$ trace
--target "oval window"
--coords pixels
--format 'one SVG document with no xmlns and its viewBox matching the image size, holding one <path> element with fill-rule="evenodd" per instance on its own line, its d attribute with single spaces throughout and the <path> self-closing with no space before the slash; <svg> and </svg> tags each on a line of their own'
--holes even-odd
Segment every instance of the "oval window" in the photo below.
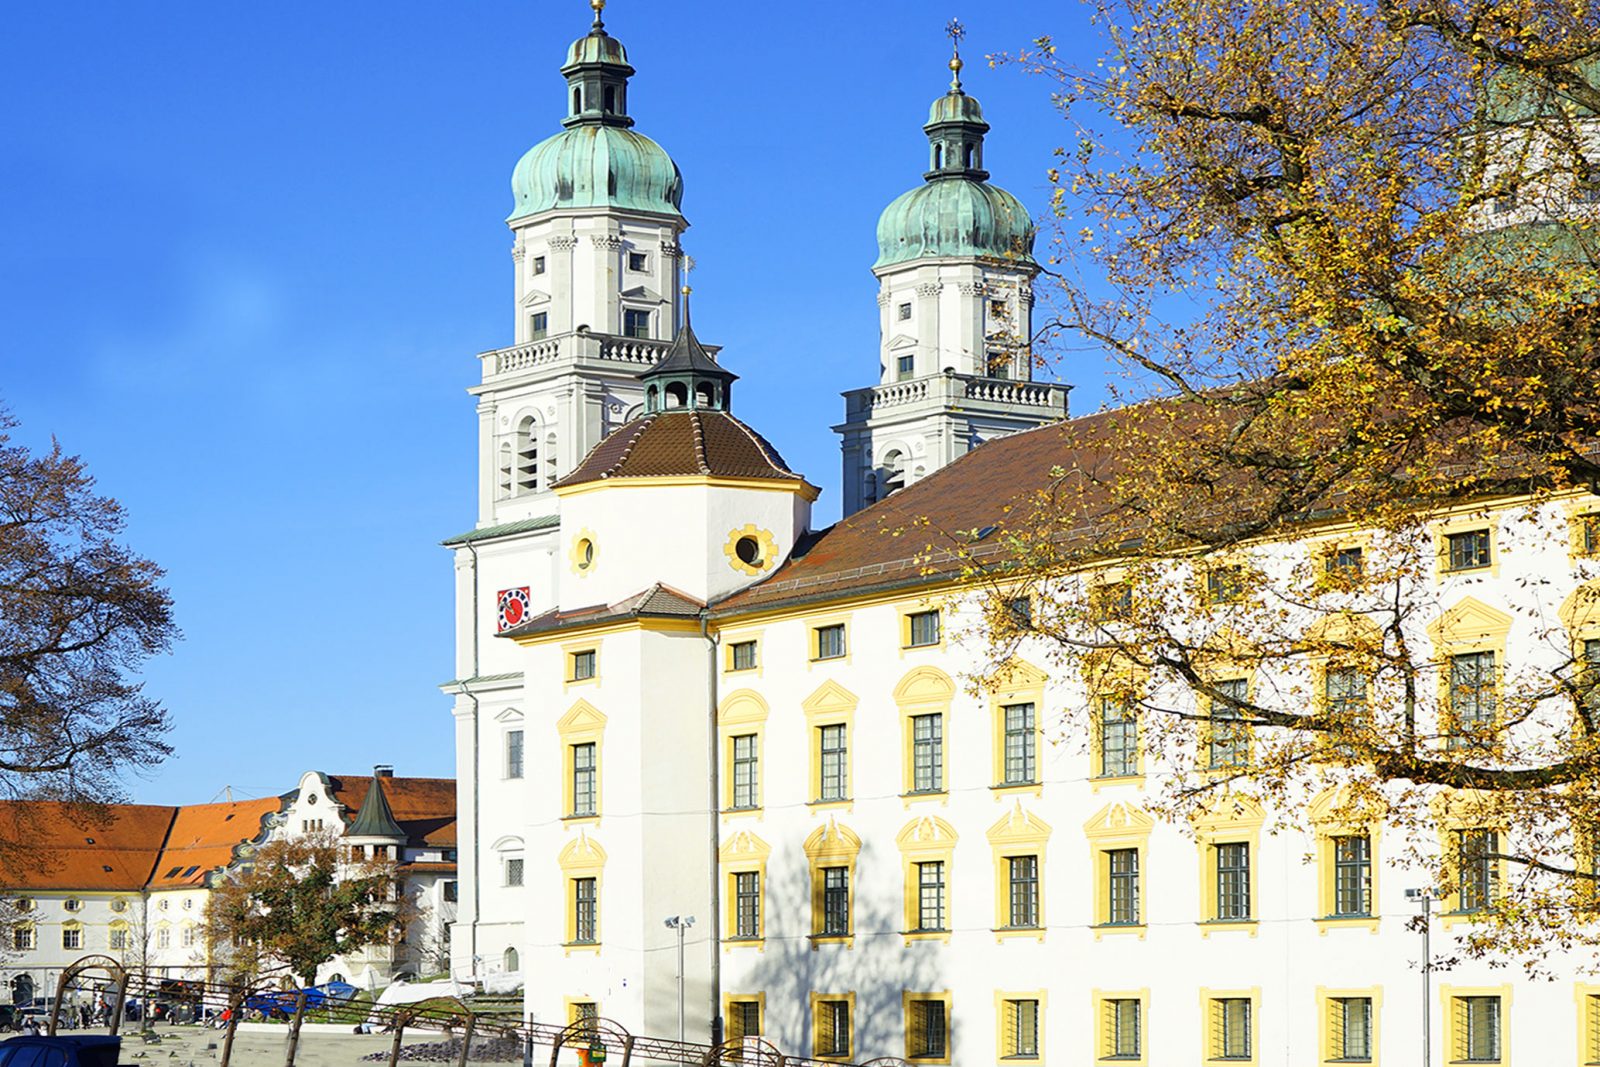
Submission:
<svg viewBox="0 0 1600 1067">
<path fill-rule="evenodd" d="M 735 553 L 739 560 L 749 566 L 758 567 L 762 565 L 762 555 L 760 542 L 756 538 L 749 536 L 745 536 L 738 539 L 735 545 Z"/>
<path fill-rule="evenodd" d="M 584 539 L 578 543 L 577 549 L 578 567 L 585 570 L 592 566 L 594 558 L 594 546 L 592 540 Z"/>
</svg>

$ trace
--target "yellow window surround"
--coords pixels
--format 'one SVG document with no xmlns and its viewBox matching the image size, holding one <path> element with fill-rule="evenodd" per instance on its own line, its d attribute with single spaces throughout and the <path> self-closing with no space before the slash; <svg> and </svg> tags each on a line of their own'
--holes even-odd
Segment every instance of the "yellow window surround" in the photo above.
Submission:
<svg viewBox="0 0 1600 1067">
<path fill-rule="evenodd" d="M 771 847 L 759 837 L 747 831 L 741 831 L 732 835 L 718 852 L 724 880 L 724 909 L 726 916 L 724 952 L 736 947 L 753 947 L 764 949 L 766 908 L 767 868 Z M 756 873 L 759 893 L 756 914 L 756 933 L 754 937 L 740 935 L 738 931 L 739 917 L 738 875 Z"/>
<path fill-rule="evenodd" d="M 1510 1063 L 1510 1025 L 1513 987 L 1510 983 L 1496 986 L 1459 986 L 1441 983 L 1438 993 L 1444 1026 L 1443 1054 L 1445 1062 L 1466 1062 L 1470 1051 L 1478 1055 L 1470 1062 L 1485 1063 Z M 1472 1019 L 1469 1001 L 1475 998 L 1498 998 L 1497 1015 L 1498 1027 L 1494 1028 L 1493 1041 L 1498 1047 L 1498 1054 L 1491 1059 L 1482 1057 L 1488 1050 L 1481 1047 L 1471 1048 L 1488 1035 L 1482 1021 Z M 1472 1033 L 1472 1023 L 1480 1022 L 1477 1033 Z"/>
<path fill-rule="evenodd" d="M 1326 935 L 1332 928 L 1364 928 L 1373 934 L 1379 930 L 1380 916 L 1376 909 L 1381 868 L 1380 840 L 1383 823 L 1380 813 L 1355 810 L 1345 789 L 1329 789 L 1318 795 L 1309 807 L 1308 814 L 1314 835 L 1317 867 L 1318 899 L 1316 923 L 1321 934 Z M 1338 915 L 1338 838 L 1361 837 L 1367 838 L 1367 914 Z"/>
<path fill-rule="evenodd" d="M 1135 806 L 1117 802 L 1105 806 L 1084 824 L 1084 831 L 1089 843 L 1089 869 L 1093 882 L 1092 898 L 1094 931 L 1097 940 L 1107 934 L 1133 933 L 1142 939 L 1146 932 L 1147 870 L 1148 843 L 1155 824 L 1153 818 Z M 1110 852 L 1121 849 L 1136 849 L 1138 879 L 1137 922 L 1133 924 L 1112 924 L 1110 892 Z"/>
<path fill-rule="evenodd" d="M 1215 989 L 1203 988 L 1199 991 L 1201 1030 L 1201 1058 L 1206 1062 L 1221 1061 L 1231 1067 L 1258 1067 L 1260 1062 L 1259 1017 L 1261 990 L 1259 986 L 1246 989 Z M 1247 1001 L 1247 1026 L 1235 1015 L 1228 1014 L 1229 1002 Z M 1224 1045 L 1237 1042 L 1242 1033 L 1247 1049 L 1247 1056 L 1227 1055 L 1231 1050 Z"/>
<path fill-rule="evenodd" d="M 1381 1011 L 1383 992 L 1381 987 L 1334 989 L 1318 986 L 1315 991 L 1318 1018 L 1321 1024 L 1319 1028 L 1319 1067 L 1332 1067 L 1351 1062 L 1357 1062 L 1374 1067 L 1379 1066 L 1381 1045 L 1380 1037 Z M 1367 1033 L 1368 1053 L 1367 1058 L 1358 1058 L 1356 1050 L 1347 1047 L 1342 1002 L 1352 999 L 1367 999 L 1370 1003 L 1369 1026 Z"/>
<path fill-rule="evenodd" d="M 1506 645 L 1513 620 L 1510 616 L 1468 595 L 1427 626 L 1439 666 L 1437 682 L 1439 716 L 1438 732 L 1443 736 L 1456 729 L 1452 719 L 1452 665 L 1453 657 L 1490 651 L 1494 659 L 1494 678 L 1490 698 L 1493 702 L 1496 721 L 1501 721 L 1503 682 L 1507 667 Z"/>
<path fill-rule="evenodd" d="M 562 748 L 562 760 L 563 818 L 570 822 L 597 822 L 603 811 L 603 790 L 604 772 L 603 741 L 606 716 L 586 700 L 578 699 L 556 725 Z M 594 811 L 592 815 L 575 813 L 574 777 L 575 773 L 575 745 L 594 744 Z"/>
<path fill-rule="evenodd" d="M 764 629 L 725 631 L 718 636 L 723 652 L 723 673 L 738 673 L 742 679 L 757 678 L 764 676 Z M 736 668 L 734 652 L 735 645 L 754 644 L 755 667 L 745 668 Z"/>
<path fill-rule="evenodd" d="M 566 913 L 565 954 L 570 956 L 574 951 L 599 953 L 602 938 L 604 916 L 603 903 L 603 870 L 607 857 L 604 849 L 581 831 L 579 836 L 569 841 L 558 856 L 558 864 L 562 872 L 564 905 Z M 577 941 L 578 920 L 575 882 L 590 877 L 595 881 L 595 938 L 591 941 Z"/>
<path fill-rule="evenodd" d="M 1211 811 L 1198 814 L 1193 820 L 1199 863 L 1201 894 L 1201 915 L 1199 920 L 1203 937 L 1209 937 L 1213 931 L 1243 930 L 1256 937 L 1259 912 L 1260 831 L 1265 815 L 1253 802 L 1243 799 L 1236 800 L 1224 795 L 1214 799 Z M 1219 919 L 1218 874 L 1219 846 L 1240 843 L 1248 846 L 1247 887 L 1250 917 L 1241 919 Z"/>
<path fill-rule="evenodd" d="M 815 1059 L 851 1061 L 855 1059 L 856 996 L 855 992 L 841 993 L 823 993 L 813 992 L 809 994 L 812 1038 L 812 1054 Z M 828 1005 L 843 1002 L 848 1031 L 842 1035 L 837 1048 L 831 1048 L 828 1043 L 830 1038 L 836 1036 L 831 1014 L 825 1015 L 825 1009 Z"/>
<path fill-rule="evenodd" d="M 808 837 L 803 847 L 807 856 L 810 872 L 812 923 L 810 939 L 814 950 L 821 944 L 840 944 L 848 947 L 853 946 L 855 929 L 854 916 L 856 893 L 856 865 L 861 846 L 860 838 L 848 828 L 840 825 L 830 816 L 827 823 L 816 830 Z M 846 870 L 849 908 L 846 933 L 825 933 L 825 886 L 823 870 L 840 866 Z"/>
<path fill-rule="evenodd" d="M 1447 890 L 1442 894 L 1445 911 L 1440 919 L 1445 928 L 1476 921 L 1480 910 L 1468 910 L 1461 899 L 1462 870 L 1458 851 L 1459 833 L 1477 831 L 1504 835 L 1503 817 L 1497 813 L 1496 799 L 1492 794 L 1470 790 L 1461 790 L 1435 797 L 1430 806 L 1438 830 L 1442 879 Z M 1503 861 L 1490 859 L 1488 870 L 1488 907 L 1493 908 L 1503 876 Z"/>
<path fill-rule="evenodd" d="M 820 616 L 807 617 L 804 621 L 806 639 L 808 643 L 807 656 L 808 664 L 814 668 L 830 665 L 849 665 L 853 654 L 853 644 L 851 640 L 851 614 L 846 612 Z M 842 627 L 843 655 L 824 657 L 820 655 L 819 640 L 819 631 L 835 626 Z"/>
<path fill-rule="evenodd" d="M 722 808 L 725 816 L 746 815 L 760 816 L 763 805 L 766 764 L 765 726 L 770 710 L 763 697 L 754 690 L 740 689 L 729 694 L 721 703 L 718 715 L 719 743 L 722 754 Z M 735 737 L 753 736 L 756 754 L 756 769 L 754 787 L 754 806 L 735 807 Z"/>
<path fill-rule="evenodd" d="M 1600 556 L 1600 504 L 1592 497 L 1586 497 L 1580 500 L 1569 502 L 1564 506 L 1568 525 L 1570 560 L 1590 559 Z"/>
<path fill-rule="evenodd" d="M 904 1023 L 906 1060 L 914 1064 L 950 1064 L 952 1040 L 952 996 L 949 990 L 937 992 L 902 991 L 902 1016 Z M 930 1034 L 927 1028 L 942 1017 L 942 1035 Z M 928 1037 L 936 1037 L 938 1047 L 930 1049 Z M 928 1018 L 930 1006 L 934 1006 L 935 1019 Z"/>
<path fill-rule="evenodd" d="M 1572 680 L 1581 686 L 1600 684 L 1600 678 L 1595 677 L 1595 667 L 1586 654 L 1585 646 L 1588 641 L 1600 639 L 1600 580 L 1591 580 L 1570 593 L 1558 610 L 1558 615 L 1568 635 L 1573 663 Z M 1583 709 L 1579 701 L 1573 701 L 1572 724 L 1575 736 L 1583 736 L 1580 719 Z M 1600 513 L 1594 516 L 1600 522 Z"/>
<path fill-rule="evenodd" d="M 723 1015 L 727 1022 L 727 1039 L 731 1041 L 743 1040 L 747 1038 L 764 1036 L 766 1015 L 765 1009 L 766 994 L 762 992 L 753 994 L 723 994 Z M 746 1032 L 740 1024 L 739 1014 L 734 1009 L 734 1005 L 750 1005 L 756 1005 L 757 1029 L 753 1032 Z"/>
<path fill-rule="evenodd" d="M 800 703 L 807 720 L 808 745 L 810 765 L 810 806 L 816 809 L 851 809 L 853 793 L 853 726 L 859 698 L 830 679 Z M 843 798 L 823 800 L 821 731 L 824 726 L 844 726 L 845 758 L 843 771 L 845 780 Z"/>
<path fill-rule="evenodd" d="M 1578 1051 L 1576 1062 L 1577 1067 L 1589 1067 L 1600 1062 L 1600 984 L 1579 982 L 1574 984 L 1574 999 L 1577 1030 L 1575 1047 Z"/>
<path fill-rule="evenodd" d="M 950 785 L 948 777 L 951 734 L 950 709 L 957 688 L 948 674 L 934 667 L 919 667 L 907 673 L 895 687 L 893 695 L 900 712 L 902 735 L 903 796 L 908 807 L 913 802 L 934 799 L 946 804 Z M 941 735 L 940 752 L 937 766 L 938 788 L 920 790 L 916 789 L 914 750 L 914 719 L 926 715 L 939 715 Z"/>
<path fill-rule="evenodd" d="M 1042 790 L 1044 746 L 1043 740 L 1044 692 L 1047 676 L 1043 671 L 1022 660 L 1013 659 L 996 671 L 990 679 L 990 697 L 992 768 L 992 787 L 997 802 L 1004 794 L 1025 793 L 1040 795 Z M 1033 707 L 1031 773 L 1012 774 L 1008 781 L 1008 771 L 1007 756 L 1006 708 L 1026 704 Z"/>
<path fill-rule="evenodd" d="M 1499 577 L 1501 556 L 1498 533 L 1499 515 L 1485 510 L 1452 517 L 1435 525 L 1433 531 L 1435 558 L 1435 581 L 1441 581 L 1456 576 L 1477 577 Z M 1456 569 L 1450 567 L 1450 540 L 1452 536 L 1469 533 L 1478 530 L 1487 530 L 1489 563 L 1485 566 Z"/>
<path fill-rule="evenodd" d="M 900 639 L 900 653 L 902 658 L 909 653 L 941 651 L 947 646 L 947 606 L 941 597 L 897 605 Z M 936 641 L 919 644 L 913 644 L 912 616 L 933 613 L 938 632 Z"/>
<path fill-rule="evenodd" d="M 600 682 L 600 671 L 601 665 L 600 640 L 592 636 L 583 640 L 561 644 L 564 689 L 576 686 L 598 686 Z M 589 656 L 591 669 L 588 677 L 578 677 L 580 662 L 578 658 L 583 655 Z"/>
<path fill-rule="evenodd" d="M 1046 1045 L 1046 1014 L 1048 990 L 1040 989 L 1027 991 L 999 991 L 994 994 L 996 1017 L 996 1063 L 1034 1066 L 1044 1064 Z M 1026 1050 L 1024 1034 L 1018 1033 L 1015 1005 L 1028 1002 L 1036 1004 L 1035 1029 L 1031 1054 Z"/>
<path fill-rule="evenodd" d="M 904 918 L 903 935 L 905 943 L 920 940 L 935 940 L 948 942 L 953 928 L 952 907 L 953 854 L 958 835 L 949 823 L 936 817 L 923 816 L 908 823 L 895 838 L 902 857 L 904 900 Z M 921 928 L 920 863 L 943 862 L 943 887 L 940 908 L 943 912 L 943 922 L 939 928 Z"/>
<path fill-rule="evenodd" d="M 993 854 L 995 885 L 994 933 L 998 942 L 1011 937 L 1031 937 L 1043 942 L 1046 929 L 1045 902 L 1045 865 L 1046 847 L 1052 828 L 1042 820 L 1023 811 L 1018 800 L 1012 810 L 989 828 L 987 835 Z M 1034 894 L 1035 923 L 1031 926 L 1012 925 L 1011 903 L 1011 858 L 1033 856 L 1036 860 Z"/>
<path fill-rule="evenodd" d="M 1092 1023 L 1094 1030 L 1094 1056 L 1096 1061 L 1112 1061 L 1120 1067 L 1145 1067 L 1149 1062 L 1149 1043 L 1150 1021 L 1149 1017 L 1150 989 L 1146 987 L 1135 990 L 1105 990 L 1095 989 L 1091 991 Z M 1126 1021 L 1118 1018 L 1118 1001 L 1136 1003 L 1136 1026 L 1130 1028 Z M 1130 1039 L 1129 1029 L 1134 1030 L 1138 1044 L 1136 1055 L 1119 1049 L 1119 1040 L 1124 1043 Z"/>
</svg>

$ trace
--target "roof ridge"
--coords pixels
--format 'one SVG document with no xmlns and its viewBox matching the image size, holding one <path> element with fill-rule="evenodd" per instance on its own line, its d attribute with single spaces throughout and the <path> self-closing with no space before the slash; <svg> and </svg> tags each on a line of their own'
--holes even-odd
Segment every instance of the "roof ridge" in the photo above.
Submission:
<svg viewBox="0 0 1600 1067">
<path fill-rule="evenodd" d="M 700 414 L 698 410 L 693 410 L 689 413 L 691 417 L 692 437 L 697 461 L 702 474 L 709 475 L 711 471 L 705 449 L 703 429 L 700 419 Z"/>
<path fill-rule="evenodd" d="M 770 445 L 765 439 L 740 420 L 730 416 L 728 420 L 741 430 L 771 463 L 776 468 L 796 477 L 804 477 L 791 470 L 786 462 Z"/>
<path fill-rule="evenodd" d="M 633 449 L 643 435 L 644 431 L 653 421 L 657 417 L 657 413 L 651 413 L 638 420 L 632 436 L 616 461 L 600 473 L 600 477 L 604 478 L 609 477 L 623 466 L 626 462 Z"/>
<path fill-rule="evenodd" d="M 168 848 L 173 831 L 176 827 L 181 805 L 176 805 L 171 807 L 171 814 L 160 844 L 157 848 L 151 862 L 151 867 L 141 882 L 141 886 L 147 889 L 155 879 Z"/>
</svg>

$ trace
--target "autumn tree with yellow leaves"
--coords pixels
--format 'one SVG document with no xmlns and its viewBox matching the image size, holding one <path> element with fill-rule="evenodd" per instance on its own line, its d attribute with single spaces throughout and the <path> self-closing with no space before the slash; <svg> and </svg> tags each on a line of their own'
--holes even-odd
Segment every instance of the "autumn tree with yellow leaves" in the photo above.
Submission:
<svg viewBox="0 0 1600 1067">
<path fill-rule="evenodd" d="M 1600 217 L 1600 15 L 1593 4 L 1519 0 L 1091 0 L 1107 54 L 1089 70 L 1066 65 L 1047 38 L 1011 60 L 1050 80 L 1074 135 L 1051 173 L 1056 221 L 1049 255 L 1061 283 L 1053 329 L 1103 348 L 1128 371 L 1129 404 L 1063 427 L 1064 460 L 1045 490 L 1016 501 L 1003 528 L 1004 552 L 969 553 L 969 574 L 995 590 L 988 618 L 996 664 L 1024 645 L 1085 687 L 1062 732 L 1087 741 L 1101 775 L 1134 734 L 1151 807 L 1172 819 L 1210 820 L 1259 809 L 1277 827 L 1319 826 L 1342 840 L 1382 828 L 1383 863 L 1407 866 L 1452 909 L 1476 912 L 1464 949 L 1510 955 L 1533 967 L 1558 948 L 1600 943 L 1600 518 L 1600 370 L 1594 340 L 1600 313 L 1595 223 Z M 1015 609 L 1019 582 L 1034 599 L 1031 614 Z"/>
</svg>

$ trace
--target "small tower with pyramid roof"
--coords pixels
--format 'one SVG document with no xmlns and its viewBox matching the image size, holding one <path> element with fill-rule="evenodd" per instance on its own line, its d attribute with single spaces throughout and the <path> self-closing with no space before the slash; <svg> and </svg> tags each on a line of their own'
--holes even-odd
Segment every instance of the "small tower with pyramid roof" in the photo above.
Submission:
<svg viewBox="0 0 1600 1067">
<path fill-rule="evenodd" d="M 359 848 L 367 857 L 399 860 L 408 835 L 398 824 L 386 796 L 383 784 L 386 777 L 392 777 L 392 769 L 384 764 L 374 767 L 372 783 L 355 817 L 343 836 L 343 842 L 353 848 Z"/>
</svg>

